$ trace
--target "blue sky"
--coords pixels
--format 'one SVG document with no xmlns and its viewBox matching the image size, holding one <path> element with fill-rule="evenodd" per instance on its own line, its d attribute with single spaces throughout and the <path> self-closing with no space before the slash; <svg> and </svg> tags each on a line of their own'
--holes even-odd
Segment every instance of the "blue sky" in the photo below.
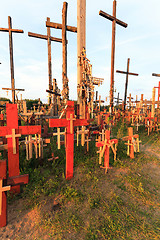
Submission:
<svg viewBox="0 0 160 240">
<path fill-rule="evenodd" d="M 15 76 L 16 88 L 26 88 L 22 98 L 36 98 L 40 97 L 43 101 L 47 102 L 48 75 L 47 41 L 28 37 L 28 31 L 42 34 L 46 34 L 45 22 L 47 17 L 50 17 L 51 21 L 61 23 L 61 16 L 63 1 L 61 0 L 6 0 L 1 3 L 0 27 L 8 27 L 8 16 L 12 16 L 12 22 L 13 28 L 24 30 L 24 34 L 13 34 Z M 158 85 L 159 78 L 152 77 L 152 72 L 160 73 L 160 33 L 159 29 L 160 17 L 159 13 L 160 7 L 160 0 L 119 0 L 117 3 L 117 18 L 129 24 L 127 29 L 117 25 L 116 28 L 116 48 L 115 69 L 126 71 L 127 63 L 127 58 L 130 58 L 130 71 L 139 73 L 138 77 L 129 77 L 128 93 L 132 93 L 134 98 L 137 94 L 140 99 L 140 93 L 144 93 L 144 98 L 150 99 L 152 95 L 152 88 Z M 98 15 L 100 9 L 112 15 L 112 10 L 113 0 L 101 0 L 97 1 L 87 0 L 87 24 L 86 28 L 87 32 L 87 56 L 93 65 L 93 76 L 105 78 L 104 83 L 98 90 L 103 99 L 109 95 L 110 77 L 111 39 L 112 29 L 112 25 L 110 21 Z M 70 99 L 77 99 L 77 38 L 76 34 L 69 32 L 67 36 L 68 40 L 68 73 L 70 93 Z M 0 75 L 1 87 L 10 87 L 9 41 L 7 32 L 0 32 L 0 67 Z M 62 44 L 52 42 L 52 68 L 53 78 L 56 78 L 60 89 L 62 86 Z M 77 26 L 77 0 L 68 0 L 68 25 Z M 120 97 L 124 97 L 125 75 L 115 73 L 115 83 L 116 91 L 115 96 L 120 91 Z M 51 31 L 52 36 L 61 38 L 61 30 L 53 29 Z M 6 92 L 0 89 L 0 96 L 7 97 Z"/>
</svg>

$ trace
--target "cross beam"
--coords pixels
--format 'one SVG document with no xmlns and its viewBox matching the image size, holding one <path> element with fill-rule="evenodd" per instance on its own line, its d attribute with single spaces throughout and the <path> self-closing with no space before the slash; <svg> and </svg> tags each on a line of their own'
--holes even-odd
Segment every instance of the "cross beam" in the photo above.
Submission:
<svg viewBox="0 0 160 240">
<path fill-rule="evenodd" d="M 12 29 L 12 20 L 10 16 L 8 16 L 8 28 L 0 28 L 0 31 L 5 32 L 9 32 L 9 41 L 10 57 L 10 62 L 11 78 L 11 82 L 12 98 L 12 103 L 15 103 L 15 85 L 14 72 L 14 68 L 13 53 L 13 46 L 12 33 L 24 33 L 24 31 L 22 30 L 16 29 Z"/>
<path fill-rule="evenodd" d="M 47 27 L 47 35 L 38 34 L 36 33 L 28 32 L 28 36 L 31 37 L 33 37 L 41 39 L 47 40 L 48 46 L 48 69 L 49 85 L 49 91 L 52 91 L 53 90 L 52 81 L 52 70 L 51 55 L 51 41 L 53 41 L 57 42 L 62 43 L 62 39 L 53 37 L 51 37 L 50 28 L 51 27 Z M 49 105 L 51 102 L 51 95 L 49 95 Z M 50 18 L 47 18 L 47 21 L 50 22 Z"/>
<path fill-rule="evenodd" d="M 110 89 L 110 101 L 111 113 L 113 109 L 113 105 L 114 89 L 114 70 L 115 54 L 115 42 L 116 28 L 116 24 L 120 24 L 119 25 L 126 28 L 128 25 L 124 22 L 123 22 L 116 18 L 116 2 L 117 4 L 116 0 L 114 0 L 113 3 L 113 16 L 110 15 L 102 11 L 99 12 L 99 15 L 103 17 L 108 19 L 108 20 L 112 21 L 112 40 L 111 57 L 111 72 Z"/>
<path fill-rule="evenodd" d="M 127 71 L 125 71 L 127 72 L 118 70 L 116 71 L 117 73 L 126 74 L 126 80 L 125 87 L 124 102 L 124 109 L 125 111 L 126 103 L 127 94 L 128 82 L 128 77 L 129 75 L 138 76 L 138 74 L 137 73 L 133 73 L 129 72 L 130 58 L 128 58 L 127 63 Z"/>
<path fill-rule="evenodd" d="M 68 85 L 67 68 L 67 39 L 66 34 L 67 36 L 67 31 L 73 32 L 75 33 L 77 32 L 77 28 L 72 26 L 68 26 L 67 23 L 67 11 L 68 3 L 66 2 L 63 3 L 62 16 L 62 24 L 57 23 L 48 21 L 47 19 L 46 23 L 46 27 L 49 27 L 57 29 L 61 29 L 62 31 L 62 53 L 63 57 L 62 72 L 62 78 L 63 84 L 62 97 L 65 102 L 69 99 L 69 89 Z"/>
</svg>

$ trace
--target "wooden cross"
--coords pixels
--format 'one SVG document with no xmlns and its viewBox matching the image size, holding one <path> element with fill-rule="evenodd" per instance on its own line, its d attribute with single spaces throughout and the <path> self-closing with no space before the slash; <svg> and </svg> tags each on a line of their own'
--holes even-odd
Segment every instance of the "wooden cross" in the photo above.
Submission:
<svg viewBox="0 0 160 240">
<path fill-rule="evenodd" d="M 13 47 L 12 32 L 15 33 L 24 33 L 23 30 L 13 29 L 12 28 L 12 20 L 10 16 L 8 16 L 8 28 L 0 28 L 0 31 L 7 32 L 9 32 L 9 41 L 10 57 L 10 62 L 11 78 L 11 88 L 5 88 L 5 90 L 12 90 L 12 103 L 15 103 L 15 90 L 24 91 L 23 89 L 15 89 L 15 83 L 14 74 L 14 70 L 13 53 Z"/>
<path fill-rule="evenodd" d="M 21 137 L 21 134 L 17 134 L 15 133 L 15 129 L 12 129 L 12 135 L 6 135 L 6 138 L 12 138 L 13 151 L 13 155 L 14 154 L 18 153 L 16 151 L 16 136 L 17 138 Z"/>
<path fill-rule="evenodd" d="M 62 97 L 65 102 L 69 99 L 69 90 L 68 85 L 67 68 L 67 39 L 66 35 L 67 31 L 73 32 L 75 33 L 77 32 L 77 28 L 76 27 L 68 26 L 67 23 L 67 11 L 68 3 L 66 2 L 63 3 L 62 16 L 62 24 L 60 24 L 48 21 L 47 19 L 46 24 L 46 26 L 49 27 L 59 29 L 63 30 L 62 31 L 62 49 L 63 61 L 62 68 L 63 68 L 62 72 L 63 88 L 62 93 Z"/>
<path fill-rule="evenodd" d="M 66 179 L 68 180 L 72 178 L 73 176 L 73 169 L 74 151 L 74 127 L 77 126 L 87 126 L 88 124 L 87 120 L 85 119 L 75 119 L 74 114 L 74 102 L 72 101 L 67 101 L 66 115 L 66 119 L 49 119 L 49 127 L 65 127 L 66 129 Z"/>
<path fill-rule="evenodd" d="M 116 18 L 116 0 L 114 0 L 113 3 L 113 16 L 110 15 L 100 10 L 99 15 L 103 17 L 108 19 L 108 20 L 112 21 L 112 41 L 111 58 L 111 73 L 110 90 L 110 101 L 111 113 L 112 111 L 113 105 L 114 89 L 114 70 L 115 54 L 115 42 L 116 28 L 116 24 L 120 25 L 121 26 L 126 28 L 128 25 L 124 22 L 123 22 Z"/>
<path fill-rule="evenodd" d="M 137 134 L 133 135 L 133 129 L 134 128 L 130 127 L 128 129 L 128 136 L 122 138 L 123 141 L 127 141 L 128 142 L 124 144 L 127 145 L 127 155 L 129 155 L 131 159 L 134 159 L 134 152 L 139 152 L 139 143 L 142 141 L 139 141 L 139 135 Z"/>
<path fill-rule="evenodd" d="M 60 137 L 61 135 L 65 135 L 65 132 L 61 132 L 59 127 L 58 129 L 57 127 L 57 133 L 53 133 L 53 136 L 57 136 L 58 149 L 60 149 L 61 144 Z"/>
<path fill-rule="evenodd" d="M 19 170 L 19 138 L 20 135 L 24 135 L 41 134 L 41 126 L 18 126 L 18 115 L 17 104 L 6 104 L 7 126 L 0 127 L 0 136 L 5 136 L 9 135 L 11 136 L 7 138 L 8 152 L 8 171 L 9 177 L 11 177 L 18 176 L 20 171 Z M 20 190 L 19 186 L 17 186 L 12 189 L 15 192 L 19 192 Z M 18 134 L 19 136 L 15 136 Z M 13 134 L 13 138 L 11 137 Z M 14 147 L 16 146 L 16 148 L 15 148 Z M 16 153 L 15 150 L 15 149 L 16 149 Z M 14 128 L 14 132 L 13 130 Z"/>
<path fill-rule="evenodd" d="M 154 87 L 157 88 L 158 88 L 158 102 L 159 102 L 160 99 L 160 80 L 159 83 L 158 87 Z M 152 76 L 159 77 L 160 77 L 160 74 L 152 73 Z M 159 103 L 158 103 L 157 106 L 158 110 L 159 108 Z"/>
<path fill-rule="evenodd" d="M 8 177 L 7 179 L 7 164 L 6 160 L 0 160 L 0 228 L 6 226 L 7 222 L 7 197 L 5 192 L 10 190 L 11 188 L 11 186 L 16 186 L 18 185 L 27 184 L 29 180 L 29 178 L 28 174 L 11 177 Z M 3 181 L 7 186 L 5 186 L 3 188 Z M 11 185 L 9 186 L 7 185 Z"/>
<path fill-rule="evenodd" d="M 116 71 L 117 73 L 126 74 L 126 80 L 125 87 L 124 102 L 124 109 L 125 111 L 126 103 L 127 94 L 128 82 L 128 76 L 130 75 L 134 76 L 138 76 L 138 74 L 137 73 L 133 73 L 129 72 L 130 58 L 128 58 L 127 63 L 127 71 L 126 72 L 118 70 Z"/>
<path fill-rule="evenodd" d="M 116 102 L 117 106 L 119 106 L 119 102 L 123 100 L 119 98 L 119 91 L 118 94 L 117 98 L 114 97 L 114 99 L 118 100 Z"/>
<path fill-rule="evenodd" d="M 51 41 L 58 42 L 62 43 L 62 39 L 57 38 L 53 37 L 51 37 L 50 29 L 51 28 L 47 26 L 47 35 L 38 34 L 30 32 L 28 32 L 28 36 L 31 37 L 33 37 L 41 39 L 47 40 L 48 46 L 47 44 L 48 48 L 48 69 L 49 85 L 49 91 L 52 91 L 53 90 L 52 83 L 52 71 L 51 56 Z M 49 95 L 49 105 L 51 102 L 51 95 Z M 47 21 L 50 22 L 50 18 L 47 18 Z"/>
<path fill-rule="evenodd" d="M 99 164 L 102 164 L 102 158 L 104 155 L 104 167 L 101 168 L 105 168 L 105 171 L 106 173 L 109 168 L 109 154 L 110 146 L 114 154 L 114 160 L 116 160 L 116 156 L 117 146 L 118 140 L 116 139 L 110 139 L 110 132 L 111 131 L 107 130 L 105 132 L 105 139 L 101 141 L 99 137 L 97 144 L 96 142 L 96 147 L 99 147 L 100 149 L 100 150 L 96 152 L 100 154 L 99 157 Z M 115 143 L 115 147 L 113 146 Z"/>
<path fill-rule="evenodd" d="M 85 126 L 82 126 L 82 128 L 80 131 L 78 127 L 77 129 L 77 147 L 79 144 L 79 134 L 81 134 L 81 145 L 84 146 L 86 141 L 89 142 L 89 139 L 85 140 L 85 135 L 87 134 L 88 136 L 89 130 L 87 130 Z"/>
</svg>

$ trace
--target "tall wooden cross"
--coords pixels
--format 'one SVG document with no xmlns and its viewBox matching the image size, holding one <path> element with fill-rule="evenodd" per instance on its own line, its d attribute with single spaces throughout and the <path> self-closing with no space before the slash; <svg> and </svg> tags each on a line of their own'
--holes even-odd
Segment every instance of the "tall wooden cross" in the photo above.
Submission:
<svg viewBox="0 0 160 240">
<path fill-rule="evenodd" d="M 3 88 L 3 90 L 12 90 L 12 103 L 15 103 L 15 92 L 16 90 L 19 91 L 24 91 L 24 89 L 19 89 L 15 89 L 15 84 L 14 73 L 14 69 L 13 52 L 13 47 L 12 32 L 15 33 L 24 33 L 23 30 L 13 29 L 12 28 L 12 20 L 10 16 L 8 16 L 8 28 L 0 28 L 0 31 L 7 32 L 9 32 L 9 41 L 10 57 L 10 62 L 11 78 L 11 88 Z"/>
<path fill-rule="evenodd" d="M 8 152 L 8 173 L 9 177 L 11 177 L 18 176 L 20 171 L 19 170 L 19 137 L 22 135 L 28 135 L 37 134 L 41 134 L 41 126 L 18 126 L 18 115 L 17 104 L 6 104 L 7 126 L 1 126 L 0 129 L 0 136 L 4 136 L 7 138 Z M 19 186 L 17 186 L 12 189 L 15 192 L 19 192 L 20 190 Z"/>
<path fill-rule="evenodd" d="M 128 25 L 124 22 L 123 22 L 120 20 L 116 18 L 116 2 L 117 4 L 116 0 L 114 0 L 113 3 L 113 16 L 110 15 L 100 10 L 99 15 L 103 17 L 108 19 L 108 20 L 112 21 L 112 40 L 111 57 L 111 73 L 110 90 L 110 103 L 111 111 L 112 113 L 113 105 L 114 89 L 114 70 L 115 54 L 115 42 L 116 28 L 116 24 L 120 25 L 121 26 L 126 28 Z"/>
<path fill-rule="evenodd" d="M 157 88 L 158 88 L 158 102 L 157 107 L 159 110 L 159 106 L 160 92 L 160 80 L 159 83 L 158 87 L 154 87 Z M 160 74 L 152 73 L 152 76 L 159 77 L 160 77 Z"/>
<path fill-rule="evenodd" d="M 62 71 L 62 76 L 63 84 L 62 97 L 65 102 L 69 99 L 69 89 L 68 85 L 67 68 L 67 39 L 66 35 L 67 31 L 73 32 L 75 33 L 77 32 L 77 28 L 76 27 L 68 26 L 67 23 L 67 11 L 68 3 L 66 2 L 63 3 L 62 16 L 62 24 L 51 22 L 47 20 L 46 22 L 46 26 L 49 27 L 59 29 L 63 30 L 62 31 L 62 54 L 63 58 Z"/>
<path fill-rule="evenodd" d="M 74 127 L 77 126 L 87 126 L 88 124 L 87 120 L 85 119 L 76 119 L 74 115 L 74 102 L 72 101 L 67 101 L 66 115 L 66 119 L 49 119 L 49 127 L 58 127 L 56 128 L 65 127 L 66 129 L 66 179 L 68 180 L 72 178 L 73 176 L 73 170 L 74 152 Z"/>
<path fill-rule="evenodd" d="M 133 73 L 129 72 L 130 58 L 128 58 L 127 63 L 127 71 L 126 72 L 118 70 L 116 71 L 117 73 L 126 74 L 126 80 L 125 87 L 124 102 L 124 109 L 125 111 L 126 103 L 127 94 L 128 82 L 128 77 L 129 75 L 138 76 L 138 74 L 137 73 Z"/>
<path fill-rule="evenodd" d="M 51 56 L 51 41 L 58 42 L 62 43 L 62 39 L 56 38 L 51 36 L 50 29 L 50 27 L 47 27 L 47 35 L 38 34 L 36 33 L 28 32 L 28 36 L 31 37 L 40 38 L 38 39 L 43 39 L 47 40 L 48 52 L 48 69 L 49 85 L 49 91 L 52 91 L 53 90 L 52 83 L 52 71 Z M 51 94 L 49 94 L 49 105 L 51 102 Z M 50 18 L 47 18 L 47 21 L 50 22 Z"/>
</svg>

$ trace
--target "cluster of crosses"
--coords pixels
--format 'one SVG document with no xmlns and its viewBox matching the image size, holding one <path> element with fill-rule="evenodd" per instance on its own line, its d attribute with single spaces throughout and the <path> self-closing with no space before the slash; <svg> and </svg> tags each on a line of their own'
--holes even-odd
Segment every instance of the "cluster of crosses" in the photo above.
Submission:
<svg viewBox="0 0 160 240">
<path fill-rule="evenodd" d="M 118 70 L 117 73 L 126 74 L 124 101 L 120 104 L 121 99 L 118 92 L 117 98 L 114 98 L 114 77 L 115 53 L 115 46 L 116 24 L 126 28 L 127 24 L 116 17 L 116 0 L 113 1 L 113 14 L 112 16 L 102 11 L 98 12 L 100 16 L 112 21 L 112 38 L 111 61 L 110 102 L 110 107 L 109 111 L 100 105 L 106 101 L 101 100 L 101 96 L 97 93 L 95 98 L 95 86 L 101 85 L 104 79 L 98 78 L 92 76 L 92 66 L 86 54 L 85 31 L 85 27 L 86 15 L 85 17 L 86 0 L 77 0 L 78 10 L 78 16 L 77 27 L 67 25 L 67 10 L 68 4 L 64 1 L 62 12 L 62 23 L 51 22 L 48 16 L 46 22 L 47 34 L 45 35 L 29 32 L 27 36 L 47 40 L 48 52 L 48 68 L 49 88 L 45 91 L 49 93 L 48 109 L 42 106 L 40 100 L 36 112 L 36 105 L 31 112 L 27 111 L 26 103 L 22 100 L 16 104 L 16 91 L 24 91 L 24 89 L 16 89 L 15 85 L 13 55 L 13 46 L 12 33 L 23 33 L 23 30 L 13 29 L 12 24 L 11 17 L 8 17 L 8 28 L 0 28 L 0 31 L 9 32 L 9 38 L 10 59 L 11 79 L 11 88 L 3 88 L 3 90 L 12 90 L 12 104 L 6 103 L 6 127 L 2 123 L 0 127 L 0 135 L 8 144 L 0 145 L 0 149 L 4 149 L 8 151 L 8 156 L 7 160 L 0 160 L 0 227 L 6 226 L 7 222 L 7 191 L 13 194 L 20 193 L 20 185 L 29 183 L 29 175 L 20 175 L 19 162 L 19 138 L 25 135 L 26 152 L 28 161 L 32 156 L 32 144 L 35 143 L 36 157 L 38 157 L 37 144 L 41 145 L 43 141 L 41 137 L 42 127 L 44 135 L 49 136 L 49 129 L 58 129 L 52 135 L 57 137 L 57 141 L 58 149 L 60 149 L 63 135 L 65 140 L 66 161 L 65 172 L 66 179 L 69 180 L 73 177 L 75 132 L 77 139 L 77 147 L 79 144 L 80 139 L 83 147 L 87 142 L 87 151 L 89 151 L 89 143 L 91 137 L 97 135 L 96 144 L 98 150 L 100 166 L 107 172 L 110 167 L 110 149 L 114 155 L 114 160 L 116 160 L 117 153 L 118 139 L 112 137 L 112 127 L 116 125 L 120 120 L 131 125 L 128 129 L 128 136 L 123 137 L 122 139 L 127 147 L 127 155 L 134 159 L 134 152 L 139 152 L 139 143 L 141 142 L 138 134 L 133 134 L 133 126 L 136 126 L 137 132 L 140 125 L 145 125 L 148 131 L 148 136 L 153 129 L 159 131 L 159 111 L 160 81 L 158 87 L 153 88 L 152 95 L 152 99 L 149 101 L 143 99 L 143 93 L 140 101 L 137 96 L 135 102 L 130 93 L 128 98 L 127 95 L 128 81 L 129 75 L 138 76 L 138 74 L 130 72 L 129 67 L 130 59 L 127 60 L 127 72 Z M 78 44 L 77 73 L 78 71 L 77 84 L 77 90 L 78 95 L 76 107 L 73 101 L 69 101 L 69 82 L 67 72 L 67 31 L 77 33 Z M 51 44 L 52 41 L 62 43 L 62 53 L 63 57 L 62 72 L 63 88 L 61 94 L 57 84 L 56 79 L 52 79 Z M 51 28 L 62 30 L 62 38 L 51 37 Z M 31 125 L 20 126 L 19 119 L 20 118 Z M 155 102 L 156 89 L 158 88 L 158 100 Z M 0 118 L 1 123 L 4 121 L 4 115 L 1 113 Z M 49 161 L 58 159 L 52 153 L 52 157 Z M 114 99 L 117 100 L 114 108 Z M 159 74 L 153 74 L 153 76 L 160 76 Z M 54 106 L 54 114 L 51 114 Z M 40 150 L 39 156 L 43 156 Z M 35 134 L 35 139 L 31 136 Z M 46 143 L 50 141 L 45 139 Z M 157 110 L 155 107 L 157 103 Z"/>
</svg>

